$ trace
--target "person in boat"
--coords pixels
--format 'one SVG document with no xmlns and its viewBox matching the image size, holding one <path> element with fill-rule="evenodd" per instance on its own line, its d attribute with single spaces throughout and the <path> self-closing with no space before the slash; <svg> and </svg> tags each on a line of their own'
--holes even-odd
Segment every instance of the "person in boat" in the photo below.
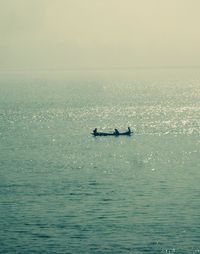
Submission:
<svg viewBox="0 0 200 254">
<path fill-rule="evenodd" d="M 119 135 L 119 131 L 116 129 L 115 128 L 114 133 L 115 135 Z"/>
<path fill-rule="evenodd" d="M 96 135 L 97 133 L 97 129 L 96 127 L 93 131 L 93 134 Z"/>
<path fill-rule="evenodd" d="M 132 133 L 131 132 L 131 130 L 129 126 L 128 128 L 128 134 Z"/>
</svg>

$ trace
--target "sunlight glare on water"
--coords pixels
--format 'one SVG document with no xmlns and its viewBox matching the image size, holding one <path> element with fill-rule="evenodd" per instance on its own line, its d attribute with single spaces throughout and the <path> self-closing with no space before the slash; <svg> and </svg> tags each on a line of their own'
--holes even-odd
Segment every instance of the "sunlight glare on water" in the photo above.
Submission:
<svg viewBox="0 0 200 254">
<path fill-rule="evenodd" d="M 41 72 L 4 72 L 0 78 L 0 137 L 1 141 L 0 158 L 0 221 L 1 225 L 0 246 L 0 253 L 153 253 L 199 253 L 200 223 L 199 187 L 200 167 L 200 72 L 196 70 L 153 70 L 138 70 L 83 72 L 57 72 L 53 73 Z M 93 137 L 90 133 L 96 126 L 98 130 L 113 131 L 114 127 L 124 132 L 129 125 L 135 133 L 130 137 Z"/>
</svg>

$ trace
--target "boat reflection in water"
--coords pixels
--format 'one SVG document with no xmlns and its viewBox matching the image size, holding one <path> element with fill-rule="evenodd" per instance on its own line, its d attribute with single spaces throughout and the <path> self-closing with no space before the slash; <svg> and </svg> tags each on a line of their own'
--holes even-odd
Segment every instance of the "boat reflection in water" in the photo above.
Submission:
<svg viewBox="0 0 200 254">
<path fill-rule="evenodd" d="M 133 133 L 130 128 L 131 127 L 128 127 L 128 131 L 124 132 L 119 132 L 116 128 L 113 133 L 102 132 L 98 132 L 97 129 L 96 127 L 91 134 L 95 136 L 116 136 L 125 135 L 129 136 Z"/>
</svg>

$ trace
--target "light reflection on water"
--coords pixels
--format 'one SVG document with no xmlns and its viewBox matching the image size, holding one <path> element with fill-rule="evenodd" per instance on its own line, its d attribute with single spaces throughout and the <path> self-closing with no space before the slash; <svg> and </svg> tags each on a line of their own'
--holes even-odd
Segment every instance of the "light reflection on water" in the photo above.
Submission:
<svg viewBox="0 0 200 254">
<path fill-rule="evenodd" d="M 0 237 L 2 253 L 150 253 L 200 253 L 199 234 L 199 175 L 200 160 L 199 151 L 200 118 L 199 90 L 198 83 L 191 78 L 183 82 L 181 74 L 176 81 L 176 87 L 172 87 L 172 82 L 155 79 L 155 75 L 143 73 L 123 83 L 122 76 L 119 82 L 104 80 L 94 86 L 90 83 L 66 85 L 58 83 L 57 91 L 51 84 L 43 86 L 39 83 L 35 92 L 34 86 L 26 87 L 26 82 L 30 81 L 27 76 L 15 93 L 8 86 L 2 86 L 0 116 L 1 125 L 0 130 L 1 147 L 0 174 L 0 216 L 1 230 Z M 133 137 L 92 137 L 90 133 L 94 127 L 105 130 L 111 131 L 116 127 L 124 131 L 130 125 L 134 131 Z M 149 86 L 140 76 L 147 75 L 150 80 Z"/>
</svg>

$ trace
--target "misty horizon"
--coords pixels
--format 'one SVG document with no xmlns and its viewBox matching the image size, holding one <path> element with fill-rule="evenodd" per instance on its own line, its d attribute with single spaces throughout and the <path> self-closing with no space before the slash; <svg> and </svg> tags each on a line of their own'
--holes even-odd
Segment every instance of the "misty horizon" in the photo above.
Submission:
<svg viewBox="0 0 200 254">
<path fill-rule="evenodd" d="M 9 0 L 7 1 L 3 0 L 0 12 L 0 33 L 1 37 L 0 44 L 0 69 L 15 69 L 43 70 L 48 69 L 52 70 L 67 69 L 73 70 L 80 69 L 120 69 L 143 68 L 171 68 L 200 67 L 200 33 L 198 30 L 198 26 L 200 19 L 198 11 L 200 6 L 200 2 L 196 0 L 178 0 L 165 2 L 156 0 L 132 0 L 110 0 L 106 1 L 90 0 L 81 1 L 77 0 L 58 1 L 36 0 Z"/>
</svg>

